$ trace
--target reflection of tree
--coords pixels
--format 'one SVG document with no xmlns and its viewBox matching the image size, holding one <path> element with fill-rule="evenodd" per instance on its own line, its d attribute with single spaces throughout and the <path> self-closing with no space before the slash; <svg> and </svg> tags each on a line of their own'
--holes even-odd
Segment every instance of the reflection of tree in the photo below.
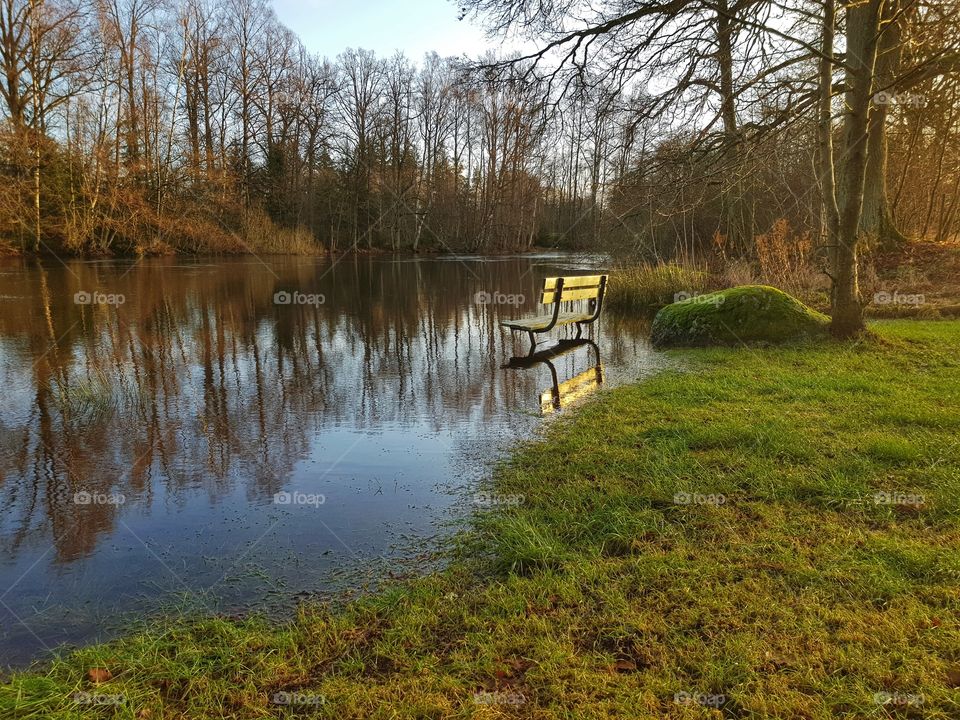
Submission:
<svg viewBox="0 0 960 720">
<path fill-rule="evenodd" d="M 511 375 L 499 371 L 506 336 L 497 325 L 504 315 L 533 310 L 532 286 L 546 273 L 526 260 L 499 262 L 384 261 L 376 258 L 348 257 L 335 264 L 280 260 L 271 271 L 248 260 L 209 266 L 170 261 L 147 262 L 128 273 L 114 265 L 84 264 L 11 273 L 8 293 L 17 298 L 0 313 L 0 379 L 12 390 L 2 419 L 5 438 L 0 466 L 0 536 L 11 551 L 31 537 L 54 538 L 60 561 L 90 553 L 99 535 L 112 529 L 118 509 L 111 505 L 74 505 L 75 492 L 124 493 L 128 504 L 150 504 L 158 496 L 183 504 L 189 488 L 202 488 L 213 502 L 239 484 L 251 497 L 272 494 L 294 463 L 306 455 L 317 432 L 343 425 L 372 431 L 390 424 L 442 431 L 458 423 L 516 423 L 503 408 L 525 408 L 536 394 L 537 378 Z M 526 309 L 473 304 L 477 292 L 529 293 Z M 282 289 L 325 295 L 322 306 L 273 305 L 273 293 Z M 120 307 L 75 305 L 74 292 L 98 290 L 126 296 Z M 625 335 L 604 352 L 609 363 L 631 350 Z"/>
</svg>

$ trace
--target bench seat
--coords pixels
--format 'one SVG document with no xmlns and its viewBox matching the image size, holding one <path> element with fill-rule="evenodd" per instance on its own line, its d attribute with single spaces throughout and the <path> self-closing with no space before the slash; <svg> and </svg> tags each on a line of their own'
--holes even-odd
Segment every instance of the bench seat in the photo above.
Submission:
<svg viewBox="0 0 960 720">
<path fill-rule="evenodd" d="M 508 328 L 527 331 L 537 331 L 549 327 L 553 321 L 553 314 L 546 315 L 500 322 L 501 325 Z M 558 314 L 555 325 L 564 325 L 579 322 L 587 322 L 592 320 L 595 316 L 589 313 L 563 312 Z"/>
</svg>

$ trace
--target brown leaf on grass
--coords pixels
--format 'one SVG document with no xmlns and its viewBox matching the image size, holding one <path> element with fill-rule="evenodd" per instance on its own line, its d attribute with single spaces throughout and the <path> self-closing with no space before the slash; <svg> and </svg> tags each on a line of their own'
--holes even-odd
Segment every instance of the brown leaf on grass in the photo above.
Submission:
<svg viewBox="0 0 960 720">
<path fill-rule="evenodd" d="M 522 676 L 528 669 L 534 665 L 532 661 L 521 658 L 511 658 L 509 659 L 502 659 L 497 662 L 501 666 L 493 673 L 497 679 L 502 681 L 509 680 L 518 676 Z"/>
<path fill-rule="evenodd" d="M 502 662 L 516 672 L 523 673 L 535 664 L 531 661 L 521 658 L 515 658 L 502 661 Z"/>
<path fill-rule="evenodd" d="M 956 665 L 948 669 L 947 674 L 947 685 L 952 688 L 960 688 L 960 665 Z"/>
<path fill-rule="evenodd" d="M 615 673 L 621 673 L 636 672 L 637 668 L 637 664 L 634 661 L 626 659 L 618 659 L 611 667 L 611 671 Z"/>
<path fill-rule="evenodd" d="M 93 683 L 97 684 L 109 681 L 112 677 L 110 671 L 104 668 L 91 668 L 87 674 L 88 680 Z"/>
</svg>

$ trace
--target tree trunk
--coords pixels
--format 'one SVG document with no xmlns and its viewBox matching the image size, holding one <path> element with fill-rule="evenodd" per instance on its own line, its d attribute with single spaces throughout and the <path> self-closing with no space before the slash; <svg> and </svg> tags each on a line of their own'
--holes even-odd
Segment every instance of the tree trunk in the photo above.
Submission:
<svg viewBox="0 0 960 720">
<path fill-rule="evenodd" d="M 36 65 L 31 73 L 33 113 L 32 122 L 33 127 L 32 138 L 34 142 L 33 163 L 33 191 L 34 233 L 34 252 L 39 253 L 42 240 L 41 219 L 41 145 L 43 129 L 40 124 L 39 101 L 39 91 Z M 31 32 L 31 41 L 34 62 L 40 57 L 39 36 L 39 13 L 42 0 L 31 0 L 30 6 Z"/>
<path fill-rule="evenodd" d="M 903 16 L 899 0 L 889 0 L 884 5 L 876 62 L 875 88 L 884 92 L 877 95 L 870 111 L 866 175 L 861 223 L 863 233 L 884 248 L 889 249 L 902 245 L 907 239 L 895 226 L 890 208 L 887 191 L 887 164 L 888 146 L 886 132 L 889 105 L 896 97 L 894 83 L 900 68 L 902 55 L 902 34 Z"/>
<path fill-rule="evenodd" d="M 729 16 L 729 6 L 727 0 L 719 0 L 719 11 L 717 15 L 717 49 L 716 58 L 719 69 L 720 108 L 725 140 L 724 154 L 727 167 L 729 180 L 722 192 L 726 194 L 723 204 L 726 231 L 732 245 L 744 250 L 748 247 L 750 232 L 743 226 L 741 208 L 739 131 L 736 113 L 733 64 L 733 46 L 735 38 L 735 27 Z"/>
<path fill-rule="evenodd" d="M 836 11 L 835 0 L 824 0 L 822 56 L 819 62 L 819 80 L 820 92 L 818 112 L 819 156 L 822 215 L 825 227 L 825 243 L 827 250 L 827 272 L 832 279 L 837 275 L 837 254 L 840 220 L 840 213 L 837 201 L 837 190 L 833 146 L 833 60 L 836 20 Z"/>
<path fill-rule="evenodd" d="M 833 279 L 831 332 L 835 337 L 844 338 L 855 336 L 865 329 L 858 280 L 858 251 L 868 153 L 869 110 L 873 90 L 881 0 L 867 0 L 847 8 L 847 82 L 844 149 L 843 187 L 837 248 L 835 275 Z"/>
</svg>

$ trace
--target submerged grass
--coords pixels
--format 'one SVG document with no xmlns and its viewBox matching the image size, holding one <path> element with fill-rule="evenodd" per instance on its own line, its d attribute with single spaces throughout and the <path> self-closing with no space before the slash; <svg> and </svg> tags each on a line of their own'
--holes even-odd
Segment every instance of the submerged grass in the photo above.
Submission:
<svg viewBox="0 0 960 720">
<path fill-rule="evenodd" d="M 115 643 L 86 648 L 11 677 L 0 687 L 0 716 L 22 718 L 260 718 L 298 716 L 345 718 L 777 718 L 960 717 L 960 357 L 960 322 L 893 321 L 875 324 L 877 339 L 850 344 L 770 349 L 714 349 L 683 352 L 694 372 L 670 372 L 605 394 L 518 451 L 495 475 L 493 492 L 525 500 L 484 513 L 464 542 L 460 560 L 441 573 L 394 586 L 339 611 L 305 605 L 290 624 L 211 618 L 152 625 Z"/>
<path fill-rule="evenodd" d="M 692 296 L 706 289 L 708 282 L 708 275 L 705 271 L 684 265 L 672 264 L 643 264 L 623 266 L 612 271 L 610 283 L 604 302 L 606 307 L 617 312 L 638 313 L 651 315 L 660 308 L 684 297 Z"/>
</svg>

